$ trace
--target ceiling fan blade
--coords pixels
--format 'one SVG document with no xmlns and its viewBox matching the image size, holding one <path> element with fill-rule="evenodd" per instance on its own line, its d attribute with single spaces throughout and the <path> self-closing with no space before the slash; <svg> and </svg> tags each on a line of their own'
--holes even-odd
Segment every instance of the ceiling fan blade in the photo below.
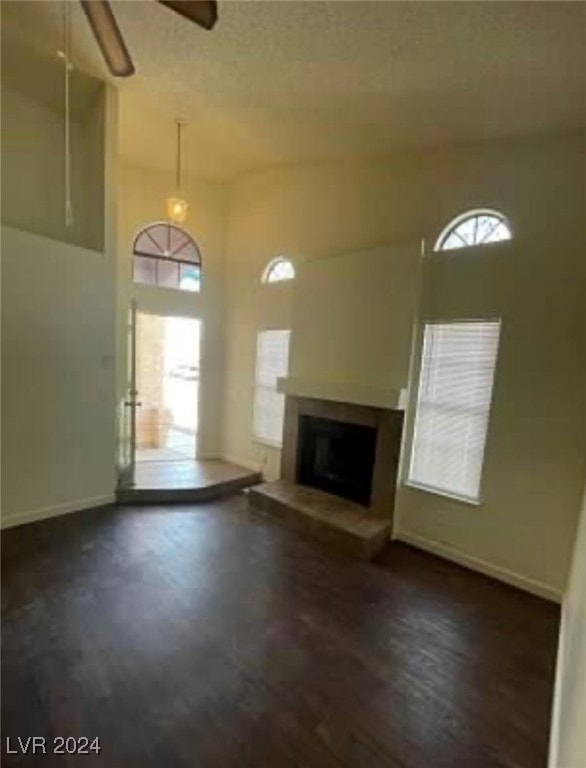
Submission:
<svg viewBox="0 0 586 768">
<path fill-rule="evenodd" d="M 214 26 L 218 17 L 217 0 L 159 0 L 160 3 L 176 12 L 207 30 L 211 30 Z"/>
<path fill-rule="evenodd" d="M 112 74 L 117 77 L 127 77 L 135 73 L 135 68 L 109 3 L 107 0 L 80 0 L 81 4 L 109 69 Z"/>
</svg>

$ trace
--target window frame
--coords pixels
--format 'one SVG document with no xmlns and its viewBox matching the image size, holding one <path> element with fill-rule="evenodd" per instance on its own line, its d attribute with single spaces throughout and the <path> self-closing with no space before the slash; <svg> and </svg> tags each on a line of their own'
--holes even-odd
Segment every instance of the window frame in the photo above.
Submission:
<svg viewBox="0 0 586 768">
<path fill-rule="evenodd" d="M 287 283 L 291 280 L 295 279 L 297 275 L 296 267 L 292 259 L 284 255 L 280 255 L 271 259 L 265 267 L 262 273 L 261 280 L 261 284 L 272 285 L 279 283 Z M 293 273 L 290 277 L 286 277 L 274 280 L 270 280 L 270 273 L 281 263 L 286 263 L 291 266 Z"/>
<path fill-rule="evenodd" d="M 435 242 L 433 250 L 436 253 L 448 253 L 468 248 L 474 248 L 488 246 L 511 241 L 514 237 L 514 231 L 510 219 L 504 214 L 496 209 L 486 208 L 479 208 L 477 209 L 471 209 L 451 219 L 448 223 L 441 231 Z M 500 224 L 503 224 L 507 229 L 510 236 L 502 240 L 478 243 L 474 243 L 467 245 L 463 244 L 460 248 L 444 248 L 443 245 L 450 235 L 463 223 L 469 219 L 475 218 L 481 216 L 489 216 L 498 219 Z"/>
<path fill-rule="evenodd" d="M 503 321 L 501 317 L 489 316 L 491 317 L 456 318 L 425 320 L 421 321 L 419 330 L 417 347 L 418 352 L 412 374 L 415 384 L 409 400 L 410 417 L 408 423 L 407 443 L 408 447 L 405 458 L 403 473 L 402 485 L 410 489 L 435 496 L 439 496 L 468 506 L 479 507 L 484 504 L 483 490 L 484 474 L 484 464 L 490 431 L 490 426 L 502 339 Z M 412 466 L 414 459 L 419 399 L 422 382 L 422 375 L 424 359 L 425 331 L 428 326 L 466 324 L 472 323 L 487 323 L 498 324 L 498 339 L 491 385 L 491 391 L 488 403 L 488 415 L 483 447 L 477 498 L 469 496 L 411 479 Z"/>
<path fill-rule="evenodd" d="M 133 240 L 132 253 L 132 263 L 131 278 L 133 284 L 138 285 L 193 294 L 201 294 L 203 268 L 201 250 L 193 237 L 185 229 L 167 221 L 154 221 L 140 229 Z M 141 251 L 137 246 L 138 241 L 145 235 L 149 236 L 157 248 L 161 246 L 150 233 L 153 228 L 162 226 L 175 231 L 185 237 L 185 241 L 179 250 L 188 245 L 192 246 L 197 255 L 197 260 L 175 257 L 173 252 L 167 256 L 163 251 L 160 255 Z M 155 266 L 155 282 L 151 283 L 135 280 L 136 258 L 152 260 Z M 177 286 L 164 285 L 159 282 L 159 265 L 168 263 L 177 264 Z M 198 282 L 199 286 L 197 290 L 192 290 L 181 288 L 182 272 L 182 267 L 196 268 L 198 272 Z"/>
<path fill-rule="evenodd" d="M 284 376 L 288 374 L 290 355 L 292 331 L 290 328 L 264 328 L 257 331 L 256 338 L 256 351 L 254 375 L 253 390 L 252 415 L 251 434 L 253 442 L 279 450 L 282 450 L 283 444 L 283 435 L 280 442 L 256 434 L 256 413 L 257 393 L 259 389 L 279 395 L 285 398 L 284 394 L 279 392 L 277 386 L 277 381 L 274 387 L 258 384 L 259 377 L 260 347 L 260 339 L 262 334 L 273 332 L 287 333 L 287 364 Z M 284 426 L 284 413 L 283 415 L 283 428 Z"/>
</svg>

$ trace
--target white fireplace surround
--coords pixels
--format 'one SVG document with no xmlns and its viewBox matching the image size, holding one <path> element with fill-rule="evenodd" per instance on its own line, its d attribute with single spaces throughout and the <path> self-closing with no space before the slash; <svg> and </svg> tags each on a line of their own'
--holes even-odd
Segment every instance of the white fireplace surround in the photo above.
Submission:
<svg viewBox="0 0 586 768">
<path fill-rule="evenodd" d="M 407 399 L 407 389 L 384 389 L 352 383 L 333 382 L 305 379 L 294 377 L 278 378 L 277 388 L 279 392 L 287 395 L 360 405 L 393 410 L 405 410 Z"/>
</svg>

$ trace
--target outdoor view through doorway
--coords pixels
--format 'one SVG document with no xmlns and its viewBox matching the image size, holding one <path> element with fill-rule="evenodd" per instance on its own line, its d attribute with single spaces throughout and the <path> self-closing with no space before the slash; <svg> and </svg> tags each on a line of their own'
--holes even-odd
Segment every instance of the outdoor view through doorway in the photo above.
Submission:
<svg viewBox="0 0 586 768">
<path fill-rule="evenodd" d="M 196 456 L 196 440 L 198 424 L 200 321 L 192 318 L 160 316 L 138 312 L 137 317 L 136 340 L 137 347 L 136 380 L 140 405 L 137 409 L 136 422 L 136 458 L 137 462 L 152 461 L 171 461 L 194 460 Z"/>
</svg>

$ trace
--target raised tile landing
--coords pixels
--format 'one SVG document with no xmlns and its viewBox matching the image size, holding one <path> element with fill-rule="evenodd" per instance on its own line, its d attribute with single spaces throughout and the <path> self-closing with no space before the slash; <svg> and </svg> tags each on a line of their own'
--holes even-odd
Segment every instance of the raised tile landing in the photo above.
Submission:
<svg viewBox="0 0 586 768">
<path fill-rule="evenodd" d="M 236 493 L 259 482 L 261 478 L 260 474 L 222 460 L 193 460 L 189 461 L 157 461 L 138 463 L 135 472 L 135 482 L 133 486 L 121 484 L 117 492 L 117 501 L 121 503 L 164 503 L 209 501 L 232 493 Z"/>
<path fill-rule="evenodd" d="M 249 492 L 249 501 L 252 507 L 269 514 L 288 527 L 310 537 L 332 545 L 339 549 L 362 559 L 370 559 L 382 550 L 389 541 L 391 530 L 390 521 L 373 515 L 366 507 L 319 490 L 281 480 L 277 480 L 252 487 Z"/>
</svg>

